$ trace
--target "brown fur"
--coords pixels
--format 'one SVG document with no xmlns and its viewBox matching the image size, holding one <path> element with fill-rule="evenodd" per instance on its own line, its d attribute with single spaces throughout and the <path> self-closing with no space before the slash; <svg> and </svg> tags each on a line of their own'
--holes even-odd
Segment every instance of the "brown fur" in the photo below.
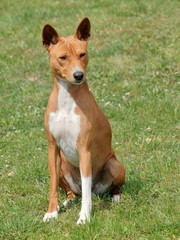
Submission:
<svg viewBox="0 0 180 240">
<path fill-rule="evenodd" d="M 45 125 L 46 133 L 49 144 L 48 156 L 50 176 L 50 184 L 49 207 L 48 212 L 56 211 L 58 203 L 58 185 L 66 192 L 68 199 L 73 198 L 71 189 L 65 178 L 66 176 L 70 174 L 74 182 L 77 182 L 80 177 L 80 169 L 83 176 L 86 177 L 92 175 L 93 182 L 92 191 L 96 188 L 96 183 L 103 182 L 109 184 L 111 192 L 115 194 L 120 193 L 120 187 L 125 183 L 125 170 L 122 164 L 117 161 L 115 154 L 111 146 L 111 130 L 109 122 L 97 104 L 92 94 L 89 90 L 86 78 L 85 72 L 88 62 L 87 45 L 90 35 L 90 25 L 89 21 L 86 17 L 79 25 L 76 31 L 75 35 L 66 37 L 64 38 L 59 36 L 54 28 L 49 25 L 45 25 L 42 36 L 42 40 L 44 47 L 48 50 L 50 57 L 50 64 L 54 79 L 54 88 L 50 96 L 47 107 L 45 117 Z M 75 167 L 68 162 L 63 154 L 62 150 L 58 148 L 55 140 L 49 129 L 49 116 L 51 112 L 56 112 L 58 108 L 58 97 L 59 87 L 56 76 L 57 76 L 71 83 L 71 87 L 68 89 L 70 96 L 76 101 L 76 114 L 80 115 L 81 123 L 81 127 L 79 136 L 77 140 L 77 148 L 79 156 L 80 168 Z M 73 85 L 73 79 L 72 72 L 76 65 L 80 66 L 84 74 L 84 82 L 79 85 Z M 68 58 L 64 61 L 58 58 L 63 56 Z M 87 54 L 82 57 L 79 56 L 83 53 Z"/>
</svg>

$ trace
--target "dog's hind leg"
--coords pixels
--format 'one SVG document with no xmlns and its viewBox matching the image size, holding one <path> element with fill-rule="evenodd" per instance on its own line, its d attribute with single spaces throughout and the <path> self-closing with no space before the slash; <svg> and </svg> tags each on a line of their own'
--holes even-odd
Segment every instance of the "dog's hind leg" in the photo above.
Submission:
<svg viewBox="0 0 180 240">
<path fill-rule="evenodd" d="M 67 196 L 67 198 L 63 203 L 64 207 L 68 207 L 69 203 L 73 203 L 75 196 L 72 191 L 63 174 L 62 170 L 60 168 L 60 175 L 59 182 L 59 186 L 63 189 Z"/>
<path fill-rule="evenodd" d="M 107 189 L 111 194 L 112 196 L 114 201 L 119 201 L 120 199 L 121 186 L 124 184 L 125 180 L 125 169 L 123 165 L 117 160 L 115 155 L 113 154 L 105 163 L 101 172 L 96 180 L 95 188 L 94 188 L 93 192 L 96 194 L 100 194 L 106 191 Z"/>
<path fill-rule="evenodd" d="M 67 161 L 62 151 L 60 149 L 60 156 L 61 162 L 59 176 L 59 184 L 60 188 L 62 188 L 66 194 L 67 195 L 67 199 L 66 199 L 63 204 L 65 208 L 66 207 L 71 203 L 73 203 L 75 196 L 77 196 L 80 191 L 80 188 L 74 179 L 75 176 L 72 175 L 72 171 L 74 170 Z"/>
<path fill-rule="evenodd" d="M 112 196 L 114 201 L 117 202 L 120 200 L 121 187 L 125 182 L 125 169 L 123 165 L 117 160 L 115 155 L 114 155 L 106 162 L 105 167 L 106 172 L 107 170 L 107 176 L 109 176 L 109 180 L 112 179 L 112 182 L 109 188 L 109 192 L 110 192 Z"/>
</svg>

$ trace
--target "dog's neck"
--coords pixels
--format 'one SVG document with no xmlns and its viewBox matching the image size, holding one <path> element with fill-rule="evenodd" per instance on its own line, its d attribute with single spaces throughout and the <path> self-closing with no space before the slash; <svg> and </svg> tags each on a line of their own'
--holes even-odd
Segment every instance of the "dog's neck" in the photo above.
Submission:
<svg viewBox="0 0 180 240">
<path fill-rule="evenodd" d="M 56 76 L 56 80 L 58 83 L 59 87 L 64 89 L 65 91 L 69 91 L 68 90 L 71 86 L 72 84 L 68 82 L 63 79 L 58 77 L 59 76 Z"/>
<path fill-rule="evenodd" d="M 71 88 L 71 84 L 68 82 L 58 77 L 56 77 L 58 82 L 59 87 L 58 96 L 58 109 L 62 111 L 64 111 L 68 113 L 70 112 L 74 112 L 75 107 L 76 105 L 74 99 L 71 95 L 69 91 L 69 88 Z"/>
<path fill-rule="evenodd" d="M 84 82 L 79 85 L 73 84 L 66 81 L 58 77 L 53 74 L 54 78 L 54 87 L 57 91 L 58 93 L 60 89 L 64 89 L 64 91 L 68 93 L 72 99 L 73 98 L 76 102 L 76 99 L 81 97 L 83 95 L 87 93 L 85 92 L 89 92 L 89 90 L 88 85 L 86 80 L 85 78 Z"/>
</svg>

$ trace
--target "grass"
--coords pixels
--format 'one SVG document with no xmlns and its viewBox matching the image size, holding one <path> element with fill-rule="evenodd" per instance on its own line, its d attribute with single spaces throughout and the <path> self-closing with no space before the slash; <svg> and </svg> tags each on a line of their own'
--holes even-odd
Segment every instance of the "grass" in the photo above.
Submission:
<svg viewBox="0 0 180 240">
<path fill-rule="evenodd" d="M 180 20 L 179 16 L 180 8 L 180 2 L 175 0 L 170 1 L 160 0 L 143 1 L 139 0 L 106 1 L 102 0 L 78 1 L 47 1 L 39 0 L 25 1 L 0 0 L 0 24 L 1 28 L 0 41 L 0 97 L 1 113 L 0 124 L 1 128 L 0 171 L 0 239 L 79 239 L 130 239 L 134 240 L 157 239 L 179 239 L 180 235 L 179 228 L 179 196 L 180 122 L 179 100 L 180 84 L 180 55 L 179 38 Z M 49 95 L 53 87 L 53 82 L 47 53 L 41 44 L 41 32 L 44 24 L 49 23 L 55 27 L 61 36 L 66 36 L 74 33 L 78 24 L 84 16 L 89 16 L 92 26 L 92 37 L 88 45 L 90 59 L 87 71 L 87 77 L 89 85 L 98 103 L 110 121 L 113 134 L 113 140 L 112 144 L 118 158 L 124 165 L 126 169 L 126 183 L 123 189 L 121 204 L 113 204 L 108 194 L 101 198 L 96 197 L 93 201 L 93 210 L 90 224 L 83 226 L 76 226 L 81 199 L 77 199 L 77 204 L 65 211 L 62 207 L 58 219 L 44 224 L 42 219 L 48 207 L 49 181 L 47 154 L 48 146 L 44 129 L 44 115 Z M 64 193 L 60 190 L 60 207 L 65 199 Z M 13 176 L 8 176 L 11 171 Z"/>
</svg>

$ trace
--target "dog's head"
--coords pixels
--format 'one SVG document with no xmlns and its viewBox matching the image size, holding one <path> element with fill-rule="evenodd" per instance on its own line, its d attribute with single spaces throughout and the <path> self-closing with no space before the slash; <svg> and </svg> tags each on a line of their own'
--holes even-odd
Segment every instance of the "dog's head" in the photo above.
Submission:
<svg viewBox="0 0 180 240">
<path fill-rule="evenodd" d="M 81 84 L 85 79 L 85 70 L 88 63 L 87 43 L 90 37 L 90 32 L 91 28 L 89 18 L 84 18 L 78 26 L 76 31 L 74 35 L 66 37 L 60 37 L 54 28 L 48 24 L 44 26 L 42 33 L 42 43 L 44 47 L 48 50 L 50 57 L 50 65 L 52 70 L 56 77 L 60 78 L 73 84 Z"/>
</svg>

